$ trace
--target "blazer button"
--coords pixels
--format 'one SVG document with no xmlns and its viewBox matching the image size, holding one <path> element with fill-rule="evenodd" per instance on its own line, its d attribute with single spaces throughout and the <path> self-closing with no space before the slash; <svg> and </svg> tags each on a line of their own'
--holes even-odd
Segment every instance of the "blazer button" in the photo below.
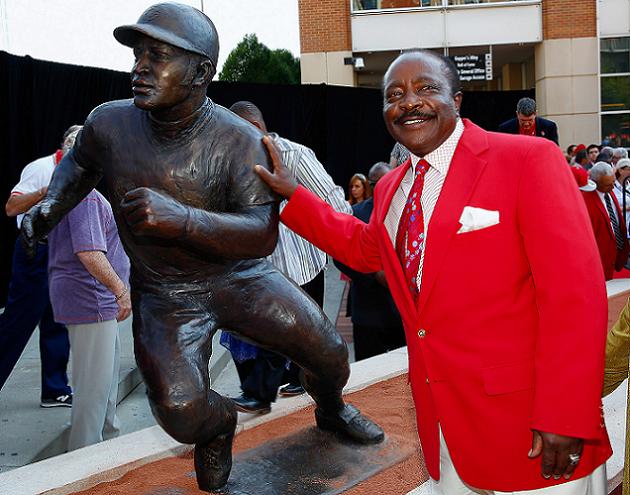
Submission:
<svg viewBox="0 0 630 495">
<path fill-rule="evenodd" d="M 426 384 L 430 384 L 430 381 L 428 377 L 426 379 Z"/>
<path fill-rule="evenodd" d="M 418 332 L 418 336 L 421 338 L 424 338 L 426 335 L 426 331 L 424 329 L 420 329 Z"/>
</svg>

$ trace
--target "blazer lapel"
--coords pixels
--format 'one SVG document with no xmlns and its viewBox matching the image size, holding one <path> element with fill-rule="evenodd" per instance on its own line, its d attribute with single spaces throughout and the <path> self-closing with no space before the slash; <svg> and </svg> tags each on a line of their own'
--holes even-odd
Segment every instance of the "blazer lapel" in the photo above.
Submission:
<svg viewBox="0 0 630 495">
<path fill-rule="evenodd" d="M 609 214 L 598 194 L 597 191 L 593 191 L 594 197 L 596 204 L 604 218 L 605 224 L 607 225 L 607 229 L 611 237 L 615 239 L 614 231 L 613 231 Z"/>
<path fill-rule="evenodd" d="M 447 176 L 430 221 L 427 234 L 427 242 L 423 268 L 421 289 L 418 301 L 418 310 L 422 311 L 427 302 L 447 252 L 449 245 L 460 226 L 459 219 L 464 208 L 467 204 L 486 165 L 486 161 L 479 156 L 488 146 L 485 131 L 465 120 L 465 130 L 459 142 L 448 171 Z"/>
</svg>

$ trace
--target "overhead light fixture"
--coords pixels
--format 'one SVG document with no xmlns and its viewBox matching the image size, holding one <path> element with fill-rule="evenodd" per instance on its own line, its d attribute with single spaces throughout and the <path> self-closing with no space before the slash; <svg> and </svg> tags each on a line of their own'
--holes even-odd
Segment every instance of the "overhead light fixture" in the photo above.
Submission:
<svg viewBox="0 0 630 495">
<path fill-rule="evenodd" d="M 363 57 L 345 57 L 344 60 L 344 65 L 353 65 L 355 69 L 356 70 L 360 70 L 364 69 L 365 65 Z"/>
</svg>

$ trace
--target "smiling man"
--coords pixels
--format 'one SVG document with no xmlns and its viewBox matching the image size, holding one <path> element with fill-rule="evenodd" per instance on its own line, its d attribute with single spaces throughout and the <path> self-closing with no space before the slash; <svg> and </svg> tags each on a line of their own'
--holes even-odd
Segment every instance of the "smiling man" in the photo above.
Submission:
<svg viewBox="0 0 630 495">
<path fill-rule="evenodd" d="M 385 74 L 383 115 L 391 136 L 412 152 L 411 159 L 382 178 L 375 189 L 373 214 L 368 225 L 350 216 L 338 214 L 295 182 L 268 140 L 264 140 L 273 157 L 274 174 L 259 166 L 256 171 L 276 192 L 290 199 L 281 216 L 284 223 L 343 263 L 361 272 L 383 271 L 404 323 L 409 353 L 409 373 L 425 461 L 437 493 L 446 495 L 502 492 L 553 495 L 604 495 L 606 487 L 604 462 L 611 452 L 600 410 L 607 314 L 605 286 L 596 245 L 586 210 L 560 149 L 547 140 L 487 132 L 458 116 L 462 98 L 456 69 L 449 60 L 426 50 L 399 55 Z"/>
<path fill-rule="evenodd" d="M 135 60 L 130 77 L 135 98 L 103 104 L 91 113 L 72 150 L 60 163 L 44 200 L 27 214 L 22 225 L 23 238 L 31 248 L 104 177 L 121 239 L 131 262 L 131 292 L 136 360 L 144 378 L 152 410 L 161 426 L 179 442 L 195 444 L 194 460 L 198 484 L 203 490 L 214 490 L 226 484 L 231 467 L 231 450 L 237 416 L 233 402 L 210 389 L 208 370 L 213 335 L 220 327 L 262 347 L 286 356 L 303 369 L 302 384 L 316 402 L 315 414 L 318 427 L 343 434 L 358 443 L 377 443 L 384 439 L 383 431 L 342 400 L 341 391 L 349 376 L 346 345 L 319 307 L 301 290 L 263 258 L 273 252 L 278 234 L 278 204 L 275 196 L 253 171 L 253 163 L 267 163 L 265 149 L 260 141 L 261 133 L 253 126 L 207 98 L 206 89 L 215 72 L 218 54 L 218 35 L 210 19 L 190 6 L 168 3 L 150 6 L 135 24 L 117 28 L 113 33 L 118 41 L 133 48 Z"/>
</svg>

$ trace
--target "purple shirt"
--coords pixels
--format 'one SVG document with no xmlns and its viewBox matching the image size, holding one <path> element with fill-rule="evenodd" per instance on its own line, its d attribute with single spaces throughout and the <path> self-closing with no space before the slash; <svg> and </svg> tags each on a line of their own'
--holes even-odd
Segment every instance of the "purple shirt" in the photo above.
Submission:
<svg viewBox="0 0 630 495">
<path fill-rule="evenodd" d="M 75 253 L 86 251 L 100 251 L 105 253 L 108 260 L 119 277 L 127 286 L 129 278 L 129 261 L 121 244 L 110 204 L 98 191 L 92 190 L 74 209 L 70 211 L 50 233 L 48 237 L 49 253 L 49 290 L 55 321 L 66 324 L 83 324 L 116 319 L 118 312 L 118 305 L 115 300 L 115 296 L 109 289 L 90 274 Z"/>
</svg>

